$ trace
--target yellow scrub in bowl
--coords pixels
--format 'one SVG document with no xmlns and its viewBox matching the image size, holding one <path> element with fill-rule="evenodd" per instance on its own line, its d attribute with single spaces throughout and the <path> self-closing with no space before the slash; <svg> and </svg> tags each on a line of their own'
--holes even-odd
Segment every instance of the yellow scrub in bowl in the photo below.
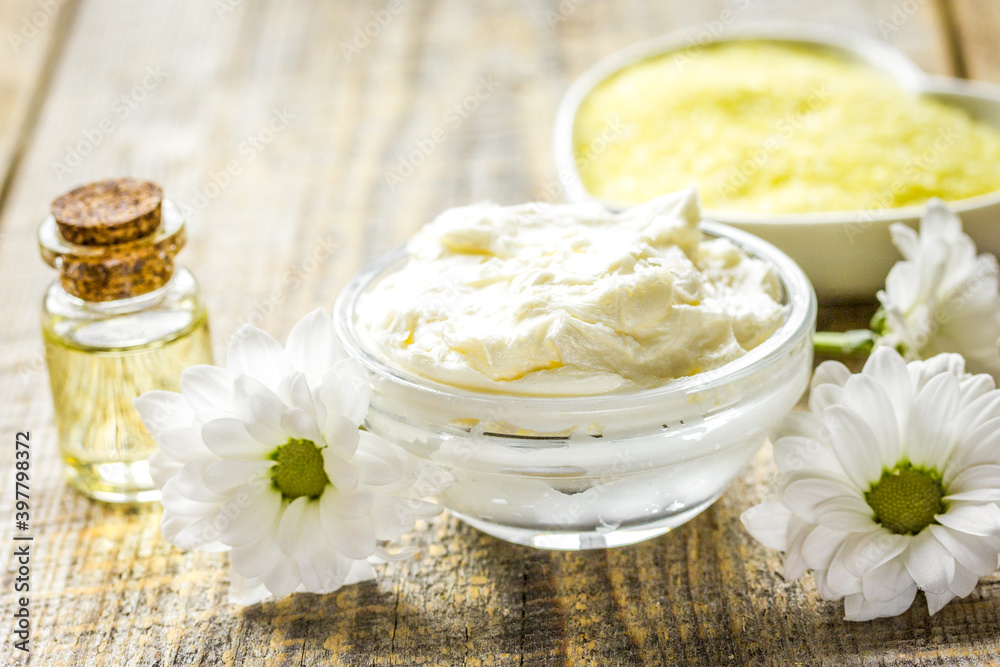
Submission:
<svg viewBox="0 0 1000 667">
<path fill-rule="evenodd" d="M 930 77 L 895 49 L 863 34 L 821 26 L 781 21 L 732 25 L 723 36 L 702 45 L 697 31 L 679 31 L 628 47 L 605 58 L 581 75 L 563 97 L 555 123 L 554 148 L 558 174 L 568 201 L 598 201 L 615 211 L 663 192 L 698 183 L 706 204 L 705 217 L 753 233 L 783 250 L 804 268 L 822 301 L 872 300 L 899 256 L 887 230 L 896 221 L 916 228 L 926 200 L 934 195 L 947 200 L 981 250 L 1000 253 L 1000 86 L 945 77 Z"/>
<path fill-rule="evenodd" d="M 635 204 L 695 183 L 708 210 L 768 213 L 803 213 L 920 206 L 934 196 L 951 202 L 1000 190 L 1000 130 L 976 119 L 963 109 L 907 91 L 885 74 L 822 48 L 768 41 L 739 41 L 712 44 L 688 61 L 668 54 L 635 63 L 602 82 L 585 98 L 578 111 L 574 131 L 576 155 L 591 155 L 580 174 L 588 191 L 600 198 Z M 603 133 L 609 118 L 615 118 L 622 134 L 599 152 L 591 144 Z"/>
</svg>

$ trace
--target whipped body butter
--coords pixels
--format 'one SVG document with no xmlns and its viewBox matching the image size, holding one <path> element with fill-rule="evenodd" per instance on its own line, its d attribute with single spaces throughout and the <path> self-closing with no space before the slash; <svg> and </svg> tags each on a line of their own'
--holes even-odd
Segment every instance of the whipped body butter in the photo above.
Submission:
<svg viewBox="0 0 1000 667">
<path fill-rule="evenodd" d="M 334 320 L 345 349 L 368 368 L 373 390 L 367 428 L 439 467 L 453 479 L 440 496 L 442 503 L 466 522 L 503 539 L 541 547 L 576 549 L 628 544 L 668 531 L 709 506 L 763 443 L 768 429 L 794 406 L 808 382 L 816 300 L 802 270 L 772 246 L 734 229 L 701 222 L 697 196 L 690 189 L 614 215 L 596 204 L 499 206 L 482 204 L 446 211 L 400 248 L 354 278 L 337 301 Z"/>
<path fill-rule="evenodd" d="M 740 357 L 769 337 L 786 317 L 781 288 L 771 266 L 724 238 L 706 239 L 699 228 L 700 212 L 694 190 L 616 215 L 596 204 L 499 206 L 486 204 L 448 210 L 408 242 L 409 261 L 397 271 L 382 280 L 358 302 L 357 316 L 363 333 L 385 360 L 426 379 L 468 389 L 527 395 L 586 395 L 642 389 L 718 367 Z"/>
</svg>

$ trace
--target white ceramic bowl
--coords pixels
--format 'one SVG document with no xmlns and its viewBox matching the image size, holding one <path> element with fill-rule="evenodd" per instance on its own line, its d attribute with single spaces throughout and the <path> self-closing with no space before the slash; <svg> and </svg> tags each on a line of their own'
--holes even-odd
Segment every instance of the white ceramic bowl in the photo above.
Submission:
<svg viewBox="0 0 1000 667">
<path fill-rule="evenodd" d="M 453 479 L 438 495 L 443 505 L 465 522 L 499 538 L 536 547 L 573 550 L 623 545 L 654 537 L 689 520 L 713 503 L 761 447 L 770 429 L 793 408 L 807 385 L 811 371 L 816 299 L 804 272 L 784 254 L 755 237 L 720 224 L 703 224 L 707 236 L 723 236 L 772 266 L 782 285 L 788 312 L 785 322 L 766 340 L 740 358 L 718 368 L 641 391 L 570 397 L 534 397 L 457 389 L 401 371 L 368 347 L 356 323 L 355 306 L 373 286 L 408 260 L 405 249 L 395 250 L 355 276 L 338 297 L 333 313 L 338 335 L 348 354 L 367 368 L 373 392 L 365 426 L 419 459 L 435 463 Z"/>
<path fill-rule="evenodd" d="M 906 89 L 928 95 L 967 110 L 973 116 L 1000 128 L 1000 86 L 950 78 L 929 76 L 897 50 L 880 41 L 855 32 L 820 26 L 782 22 L 769 22 L 729 26 L 722 36 L 705 41 L 703 28 L 670 33 L 620 50 L 597 63 L 578 78 L 562 99 L 555 122 L 554 149 L 559 178 L 569 201 L 596 200 L 615 211 L 633 204 L 603 200 L 587 193 L 574 162 L 573 131 L 577 111 L 584 98 L 601 82 L 627 66 L 646 59 L 712 42 L 751 40 L 770 40 L 826 47 L 888 73 Z M 917 228 L 923 206 L 875 210 L 808 213 L 759 213 L 704 210 L 705 219 L 723 222 L 758 236 L 780 248 L 802 266 L 812 282 L 820 299 L 827 302 L 870 299 L 883 287 L 886 274 L 899 257 L 888 232 L 890 224 L 898 221 Z M 980 250 L 1000 255 L 1000 190 L 989 194 L 948 203 L 960 215 L 966 232 L 975 240 Z"/>
</svg>

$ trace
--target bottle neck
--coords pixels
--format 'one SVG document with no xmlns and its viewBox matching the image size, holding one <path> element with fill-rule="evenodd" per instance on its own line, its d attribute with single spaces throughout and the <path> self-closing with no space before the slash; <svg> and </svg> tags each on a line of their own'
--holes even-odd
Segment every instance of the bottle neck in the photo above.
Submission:
<svg viewBox="0 0 1000 667">
<path fill-rule="evenodd" d="M 127 242 L 105 245 L 88 245 L 72 243 L 63 237 L 53 216 L 48 216 L 39 229 L 39 244 L 43 259 L 60 272 L 60 284 L 67 294 L 88 303 L 125 301 L 161 290 L 172 278 L 174 271 L 174 255 L 185 245 L 186 237 L 183 214 L 171 202 L 163 202 L 161 224 L 153 233 Z"/>
<path fill-rule="evenodd" d="M 176 278 L 176 272 L 162 286 L 143 294 L 126 298 L 97 301 L 93 301 L 82 298 L 65 289 L 65 285 L 59 282 L 59 288 L 63 293 L 63 299 L 75 309 L 99 317 L 128 314 L 144 310 L 155 306 L 163 302 L 171 291 Z M 184 272 L 183 267 L 177 267 L 177 272 Z"/>
</svg>

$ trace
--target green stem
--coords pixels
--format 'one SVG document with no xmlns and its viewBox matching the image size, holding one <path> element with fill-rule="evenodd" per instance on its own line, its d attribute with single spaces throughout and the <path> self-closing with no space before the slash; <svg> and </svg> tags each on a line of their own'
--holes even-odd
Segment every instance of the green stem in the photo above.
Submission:
<svg viewBox="0 0 1000 667">
<path fill-rule="evenodd" d="M 858 356 L 869 353 L 874 346 L 877 336 L 873 331 L 866 330 L 852 330 L 844 332 L 830 332 L 816 331 L 813 339 L 815 352 L 831 355 L 850 356 Z"/>
</svg>

